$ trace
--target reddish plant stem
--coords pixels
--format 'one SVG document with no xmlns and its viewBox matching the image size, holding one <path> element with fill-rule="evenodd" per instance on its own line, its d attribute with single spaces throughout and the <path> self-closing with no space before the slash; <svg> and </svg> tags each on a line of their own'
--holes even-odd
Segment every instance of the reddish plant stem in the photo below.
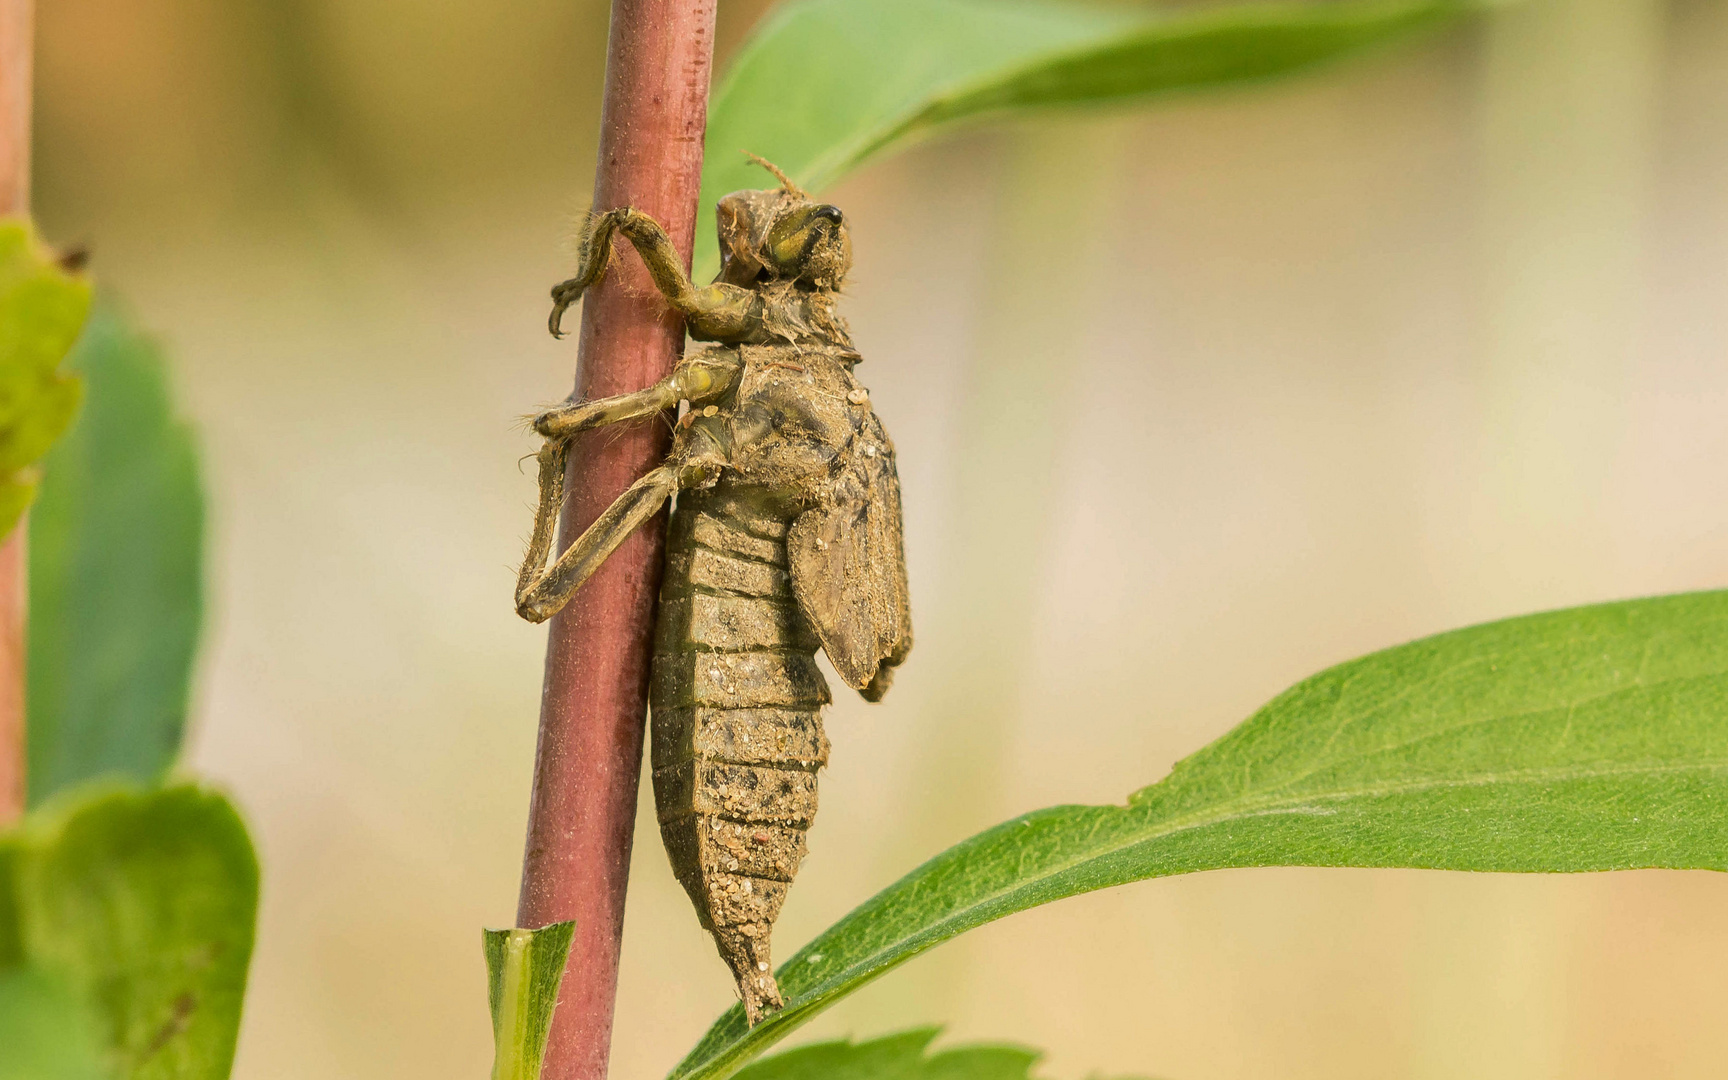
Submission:
<svg viewBox="0 0 1728 1080">
<path fill-rule="evenodd" d="M 22 519 L 0 546 L 0 828 L 20 818 L 26 801 L 27 759 L 25 739 L 25 674 L 26 522 Z M 30 175 L 30 144 L 33 17 L 32 0 L 0 0 L 0 217 L 28 214 Z"/>
<path fill-rule="evenodd" d="M 577 924 L 542 1075 L 549 1080 L 603 1080 L 607 1071 L 625 896 L 640 775 L 653 620 L 664 542 L 663 515 L 623 543 L 550 624 L 535 775 L 518 918 L 524 928 L 575 918 Z M 698 200 L 716 0 L 613 0 L 594 208 L 634 205 L 664 224 L 689 267 Z M 683 348 L 684 324 L 661 303 L 638 259 L 626 254 L 583 301 L 575 396 L 587 399 L 641 389 L 668 375 Z M 667 424 L 648 423 L 597 432 L 578 440 L 570 460 L 560 546 L 567 545 L 636 479 L 659 462 L 670 442 Z"/>
</svg>

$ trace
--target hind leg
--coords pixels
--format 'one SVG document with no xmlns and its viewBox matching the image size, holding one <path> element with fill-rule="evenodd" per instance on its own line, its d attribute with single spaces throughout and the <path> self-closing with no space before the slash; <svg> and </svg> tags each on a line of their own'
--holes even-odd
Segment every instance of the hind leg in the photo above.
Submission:
<svg viewBox="0 0 1728 1080">
<path fill-rule="evenodd" d="M 562 495 L 567 444 L 549 442 L 540 454 L 542 498 L 533 539 L 518 580 L 516 603 L 519 615 L 531 622 L 543 622 L 562 609 L 576 590 L 633 531 L 654 515 L 679 488 L 691 486 L 712 479 L 713 467 L 705 464 L 670 464 L 657 467 L 630 487 L 547 569 L 542 570 L 552 542 Z"/>
<path fill-rule="evenodd" d="M 731 388 L 743 366 L 735 350 L 708 349 L 685 359 L 668 378 L 643 391 L 559 407 L 537 416 L 534 426 L 548 437 L 539 452 L 539 501 L 530 545 L 517 579 L 516 600 L 518 614 L 535 623 L 551 617 L 632 531 L 650 518 L 678 489 L 714 480 L 725 458 L 714 436 L 682 429 L 666 464 L 648 473 L 622 495 L 547 569 L 543 569 L 552 549 L 563 504 L 565 477 L 571 438 L 582 431 L 638 417 L 654 415 L 682 400 L 697 402 L 714 399 Z"/>
</svg>

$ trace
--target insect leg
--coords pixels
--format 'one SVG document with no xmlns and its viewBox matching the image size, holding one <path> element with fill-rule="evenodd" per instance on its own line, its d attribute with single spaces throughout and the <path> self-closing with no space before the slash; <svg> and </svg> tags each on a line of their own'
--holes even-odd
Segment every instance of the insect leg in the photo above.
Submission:
<svg viewBox="0 0 1728 1080">
<path fill-rule="evenodd" d="M 549 329 L 554 337 L 562 337 L 561 320 L 564 311 L 578 300 L 587 288 L 600 280 L 610 260 L 612 248 L 612 235 L 617 225 L 617 216 L 621 213 L 634 213 L 629 207 L 604 213 L 592 215 L 587 219 L 579 247 L 578 271 L 575 276 L 553 286 L 551 293 L 554 305 L 549 321 Z"/>
<path fill-rule="evenodd" d="M 540 455 L 542 496 L 531 546 L 519 576 L 516 598 L 518 614 L 532 622 L 542 622 L 558 612 L 601 563 L 638 527 L 654 515 L 679 488 L 703 481 L 710 475 L 710 465 L 662 465 L 641 478 L 627 490 L 582 533 L 548 570 L 541 572 L 553 538 L 562 497 L 563 466 L 568 444 L 561 440 L 543 449 Z"/>
<path fill-rule="evenodd" d="M 560 405 L 539 414 L 533 418 L 534 430 L 548 439 L 565 440 L 580 432 L 619 422 L 653 415 L 675 407 L 680 399 L 670 385 L 671 379 L 666 379 L 647 389 L 617 396 Z"/>
<path fill-rule="evenodd" d="M 535 416 L 533 424 L 536 431 L 549 439 L 565 439 L 580 432 L 618 422 L 653 415 L 674 407 L 683 399 L 698 404 L 720 396 L 733 385 L 742 369 L 742 362 L 737 353 L 727 349 L 707 349 L 686 358 L 671 375 L 648 389 L 613 397 L 561 405 Z"/>
<path fill-rule="evenodd" d="M 652 217 L 628 206 L 590 216 L 581 244 L 577 275 L 552 287 L 551 297 L 554 302 L 548 325 L 554 337 L 562 336 L 561 321 L 563 314 L 591 286 L 601 279 L 609 262 L 615 233 L 622 234 L 639 253 L 655 284 L 671 306 L 692 321 L 692 328 L 721 335 L 740 327 L 754 297 L 750 291 L 730 284 L 715 284 L 697 290 L 684 269 L 683 261 L 663 228 Z"/>
<path fill-rule="evenodd" d="M 564 495 L 564 483 L 569 447 L 569 440 L 546 440 L 538 454 L 539 474 L 539 503 L 536 510 L 535 525 L 518 579 L 516 596 L 519 612 L 525 596 L 544 578 L 542 572 L 555 537 Z"/>
</svg>

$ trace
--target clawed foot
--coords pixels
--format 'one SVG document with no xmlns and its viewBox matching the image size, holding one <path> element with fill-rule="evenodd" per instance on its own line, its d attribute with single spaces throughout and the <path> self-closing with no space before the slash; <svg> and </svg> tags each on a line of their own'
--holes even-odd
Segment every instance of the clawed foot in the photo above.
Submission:
<svg viewBox="0 0 1728 1080">
<path fill-rule="evenodd" d="M 551 288 L 551 297 L 555 304 L 549 318 L 549 330 L 555 338 L 562 338 L 561 320 L 565 311 L 580 299 L 588 283 L 584 278 L 576 277 L 559 283 Z"/>
</svg>

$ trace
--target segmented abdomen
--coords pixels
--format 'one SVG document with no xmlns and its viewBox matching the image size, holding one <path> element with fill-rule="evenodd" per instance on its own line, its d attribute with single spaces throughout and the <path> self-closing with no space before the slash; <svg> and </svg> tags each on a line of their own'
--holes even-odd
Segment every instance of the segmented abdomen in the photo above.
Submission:
<svg viewBox="0 0 1728 1080">
<path fill-rule="evenodd" d="M 671 523 L 658 619 L 651 691 L 653 780 L 660 827 L 674 870 L 739 983 L 751 1020 L 782 1003 L 771 974 L 770 931 L 806 849 L 804 840 L 817 806 L 816 772 L 826 761 L 828 748 L 819 713 L 831 696 L 813 658 L 817 642 L 798 610 L 788 575 L 785 542 L 789 521 L 726 492 L 688 492 L 681 495 Z"/>
</svg>

